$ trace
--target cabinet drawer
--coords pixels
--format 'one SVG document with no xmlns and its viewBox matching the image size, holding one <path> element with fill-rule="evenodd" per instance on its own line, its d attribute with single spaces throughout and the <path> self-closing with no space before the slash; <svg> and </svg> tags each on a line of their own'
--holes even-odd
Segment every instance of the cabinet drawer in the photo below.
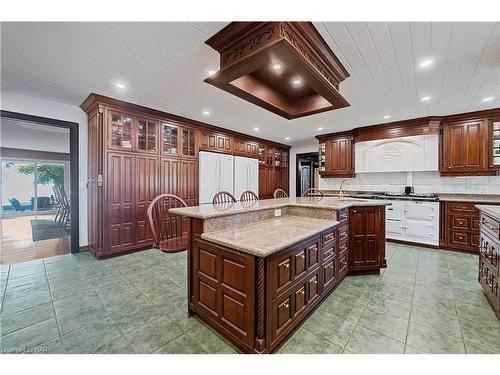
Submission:
<svg viewBox="0 0 500 375">
<path fill-rule="evenodd" d="M 481 215 L 481 230 L 484 231 L 489 234 L 492 238 L 496 239 L 500 239 L 500 223 L 497 221 L 485 215 Z"/>
<path fill-rule="evenodd" d="M 346 240 L 347 240 L 348 236 L 348 225 L 343 225 L 342 227 L 338 228 L 338 241 L 340 242 Z"/>
<path fill-rule="evenodd" d="M 339 244 L 338 249 L 340 255 L 343 252 L 347 252 L 348 246 L 348 241 L 344 241 L 340 243 Z"/>
<path fill-rule="evenodd" d="M 461 232 L 455 231 L 451 231 L 450 236 L 450 240 L 451 244 L 466 246 L 470 244 L 469 235 L 468 233 Z"/>
<path fill-rule="evenodd" d="M 301 322 L 302 319 L 319 299 L 319 268 L 314 273 L 303 279 L 294 286 L 290 288 L 282 295 L 271 302 L 271 308 L 268 314 L 271 332 L 271 341 L 270 346 L 273 347 Z"/>
<path fill-rule="evenodd" d="M 314 300 L 319 297 L 319 274 L 317 273 L 310 278 L 309 279 L 307 283 L 308 289 L 307 287 L 308 291 L 307 297 L 308 303 L 310 303 Z"/>
<path fill-rule="evenodd" d="M 336 236 L 335 237 L 336 231 L 336 229 L 332 229 L 328 231 L 322 233 L 322 248 L 329 247 L 335 244 Z"/>
<path fill-rule="evenodd" d="M 316 239 L 285 252 L 270 256 L 269 260 L 271 292 L 273 296 L 277 296 L 296 282 L 302 278 L 310 271 L 319 265 L 320 259 L 319 242 L 319 234 Z"/>
<path fill-rule="evenodd" d="M 332 247 L 331 248 L 323 250 L 322 258 L 322 262 L 326 261 L 327 260 L 335 255 L 335 249 L 336 248 Z"/>
<path fill-rule="evenodd" d="M 347 209 L 343 209 L 338 211 L 337 212 L 337 220 L 342 224 L 348 220 L 348 211 Z"/>
<path fill-rule="evenodd" d="M 337 261 L 336 257 L 333 257 L 332 259 L 325 263 L 322 267 L 323 292 L 328 290 L 335 285 L 335 284 L 338 279 L 336 263 Z"/>
<path fill-rule="evenodd" d="M 480 254 L 486 261 L 490 263 L 495 273 L 497 269 L 500 256 L 500 245 L 498 241 L 490 239 L 489 236 L 482 235 L 480 239 Z"/>
<path fill-rule="evenodd" d="M 341 251 L 339 254 L 339 261 L 338 259 L 339 265 L 339 279 L 340 279 L 347 273 L 348 269 L 348 260 L 347 255 L 348 257 L 348 252 L 346 251 Z"/>
<path fill-rule="evenodd" d="M 470 229 L 469 222 L 469 218 L 462 217 L 458 217 L 454 215 L 452 215 L 450 216 L 451 220 L 451 228 L 454 229 Z"/>
<path fill-rule="evenodd" d="M 473 213 L 477 211 L 476 210 L 474 206 L 474 203 L 458 202 L 451 202 L 450 204 L 450 208 L 452 211 L 461 212 Z"/>
</svg>

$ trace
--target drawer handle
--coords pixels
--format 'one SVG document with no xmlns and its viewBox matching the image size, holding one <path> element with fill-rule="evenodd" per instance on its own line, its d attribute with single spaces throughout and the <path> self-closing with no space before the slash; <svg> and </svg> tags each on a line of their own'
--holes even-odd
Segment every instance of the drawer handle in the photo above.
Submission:
<svg viewBox="0 0 500 375">
<path fill-rule="evenodd" d="M 286 309 L 290 308 L 289 307 L 289 303 L 286 303 L 281 306 L 284 307 Z"/>
<path fill-rule="evenodd" d="M 317 245 L 316 244 L 314 245 L 310 246 L 309 245 L 308 250 L 317 250 Z"/>
<path fill-rule="evenodd" d="M 313 281 L 314 284 L 317 284 L 318 282 L 317 278 L 316 280 L 315 278 Z"/>
<path fill-rule="evenodd" d="M 343 239 L 343 238 L 347 237 L 347 233 L 345 232 L 343 232 L 340 234 L 340 238 Z"/>
<path fill-rule="evenodd" d="M 299 293 L 303 295 L 305 294 L 305 290 L 302 288 L 303 289 L 299 290 Z"/>
<path fill-rule="evenodd" d="M 282 265 L 283 267 L 288 268 L 289 268 L 290 264 L 289 266 L 289 263 L 286 263 Z"/>
<path fill-rule="evenodd" d="M 330 264 L 326 267 L 332 269 L 333 269 L 333 264 Z"/>
</svg>

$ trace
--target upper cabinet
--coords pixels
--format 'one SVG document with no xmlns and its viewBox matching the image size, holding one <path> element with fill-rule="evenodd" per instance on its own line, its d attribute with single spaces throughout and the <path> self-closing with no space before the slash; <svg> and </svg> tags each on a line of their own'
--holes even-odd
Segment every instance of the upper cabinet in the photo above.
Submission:
<svg viewBox="0 0 500 375">
<path fill-rule="evenodd" d="M 188 127 L 165 121 L 161 123 L 161 155 L 166 156 L 197 157 L 197 134 L 196 130 Z"/>
<path fill-rule="evenodd" d="M 144 153 L 150 153 L 154 154 L 158 153 L 158 121 L 145 118 L 135 117 L 131 115 L 110 110 L 109 112 L 108 143 L 108 148 L 112 150 L 123 151 L 130 151 Z"/>
<path fill-rule="evenodd" d="M 318 137 L 319 141 L 319 172 L 322 177 L 352 177 L 355 175 L 354 166 L 354 138 L 352 134 L 341 134 L 343 135 L 334 136 L 326 138 Z"/>
<path fill-rule="evenodd" d="M 111 125 L 108 128 L 109 132 L 108 137 L 108 148 L 111 149 L 123 151 L 135 151 L 134 122 L 134 118 L 126 114 L 110 111 L 108 123 Z"/>
<path fill-rule="evenodd" d="M 489 148 L 488 123 L 487 119 L 475 119 L 473 120 L 464 120 L 449 122 L 445 121 L 443 126 L 442 141 L 443 152 L 442 152 L 441 175 L 476 175 L 495 174 L 489 168 L 488 162 L 489 158 L 488 152 Z"/>
<path fill-rule="evenodd" d="M 200 140 L 200 150 L 216 152 L 225 153 L 232 153 L 233 149 L 232 144 L 232 138 L 224 134 L 207 131 L 202 131 L 200 134 L 201 139 Z"/>
<path fill-rule="evenodd" d="M 259 158 L 259 147 L 258 143 L 252 141 L 236 138 L 233 139 L 234 147 L 234 153 L 235 155 L 248 157 L 255 158 Z"/>
</svg>

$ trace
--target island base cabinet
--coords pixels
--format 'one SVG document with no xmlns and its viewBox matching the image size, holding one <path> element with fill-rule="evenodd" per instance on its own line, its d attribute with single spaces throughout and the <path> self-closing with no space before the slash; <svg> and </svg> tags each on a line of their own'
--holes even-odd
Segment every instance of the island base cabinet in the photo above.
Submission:
<svg viewBox="0 0 500 375">
<path fill-rule="evenodd" d="M 374 272 L 385 266 L 384 207 L 363 207 L 348 214 L 357 221 L 355 226 L 349 226 L 347 210 L 340 218 L 338 227 L 326 230 L 287 248 L 263 257 L 255 256 L 202 239 L 203 221 L 190 218 L 191 245 L 188 255 L 188 306 L 190 315 L 195 314 L 245 353 L 271 353 L 276 351 L 334 289 L 350 271 L 353 264 L 353 271 Z M 349 233 L 353 233 L 360 244 L 352 258 L 355 262 L 351 264 L 351 252 L 352 246 Z M 362 236 L 362 231 L 366 231 L 366 236 Z"/>
<path fill-rule="evenodd" d="M 386 268 L 385 249 L 385 208 L 382 206 L 371 206 L 367 207 L 356 207 L 350 208 L 349 217 L 349 245 L 348 268 L 350 274 L 361 274 L 380 273 L 380 268 Z"/>
</svg>

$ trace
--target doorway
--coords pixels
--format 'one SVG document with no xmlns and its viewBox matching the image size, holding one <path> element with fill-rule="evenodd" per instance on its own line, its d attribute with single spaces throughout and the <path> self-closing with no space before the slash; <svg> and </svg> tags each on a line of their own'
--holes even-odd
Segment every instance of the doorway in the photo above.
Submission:
<svg viewBox="0 0 500 375">
<path fill-rule="evenodd" d="M 298 197 L 302 196 L 302 192 L 308 189 L 313 188 L 319 189 L 319 157 L 317 151 L 316 153 L 312 153 L 296 154 L 296 164 L 297 168 L 296 175 L 296 196 Z"/>
<path fill-rule="evenodd" d="M 75 253 L 79 251 L 78 190 L 78 124 L 70 122 L 6 111 L 0 111 L 0 126 L 2 137 L 0 145 L 1 168 L 0 173 L 1 223 L 1 236 L 2 254 L 0 264 L 14 263 L 68 253 Z"/>
</svg>

